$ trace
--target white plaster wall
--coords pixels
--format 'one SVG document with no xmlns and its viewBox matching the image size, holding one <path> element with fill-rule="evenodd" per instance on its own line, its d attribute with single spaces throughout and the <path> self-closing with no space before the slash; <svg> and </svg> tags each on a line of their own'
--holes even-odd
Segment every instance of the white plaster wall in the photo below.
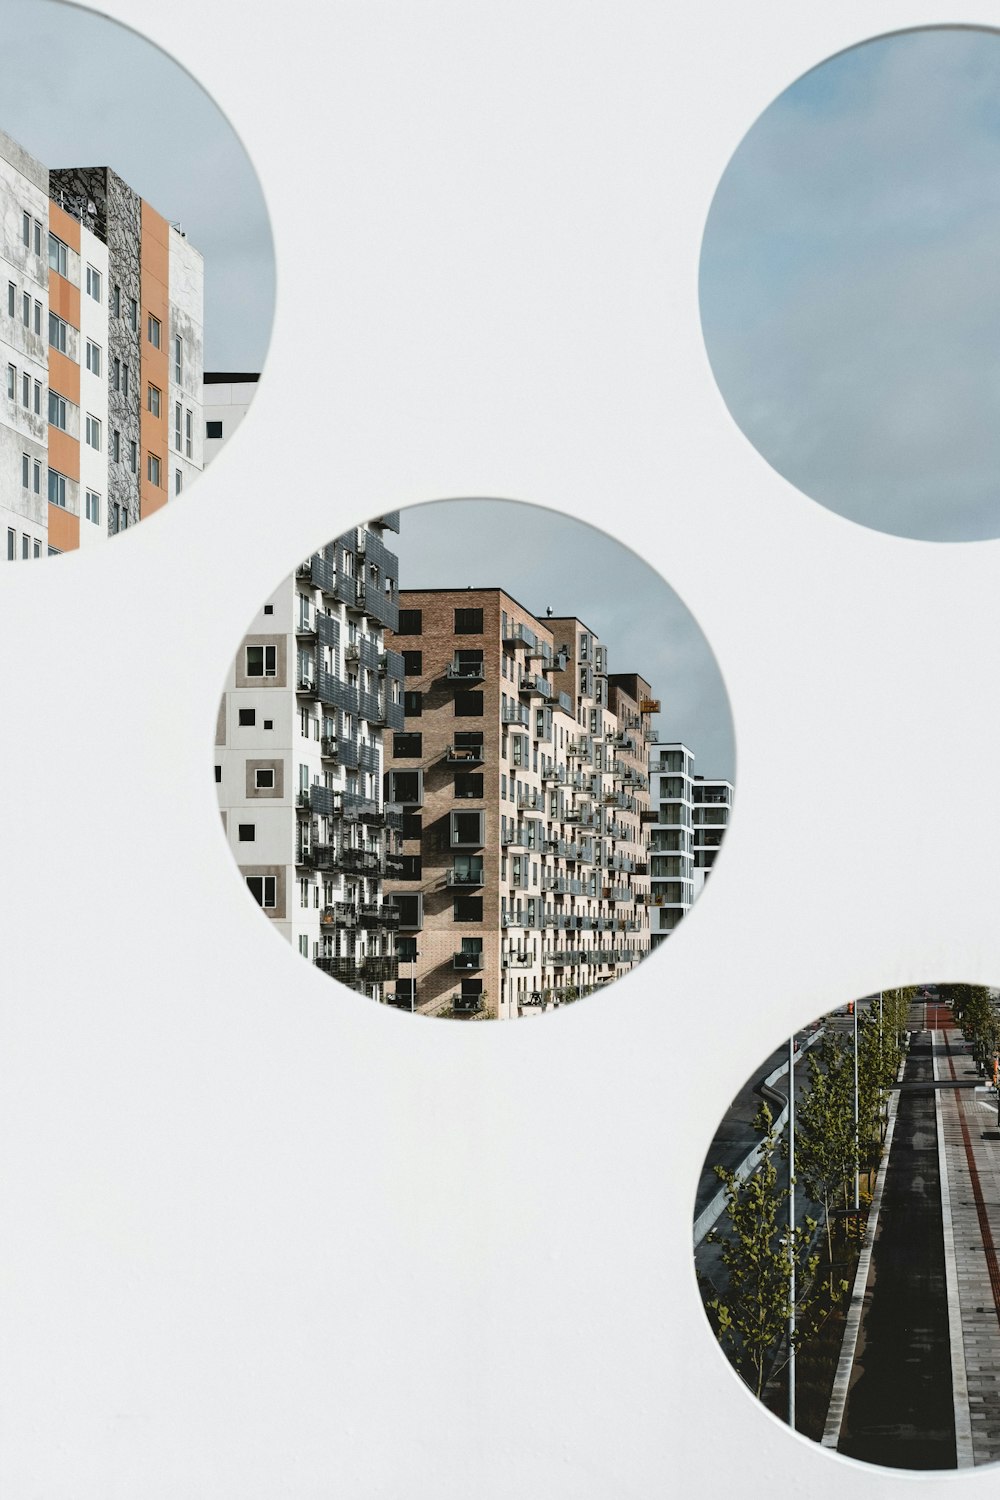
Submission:
<svg viewBox="0 0 1000 1500">
<path fill-rule="evenodd" d="M 109 359 L 108 318 L 108 253 L 106 244 L 81 225 L 80 318 L 81 426 L 80 546 L 85 548 L 107 538 L 109 424 L 108 417 L 108 363 Z M 101 451 L 97 452 L 87 445 L 85 419 L 88 412 L 101 422 Z M 102 363 L 100 375 L 91 374 L 86 365 L 86 343 L 89 338 L 100 347 Z M 98 303 L 86 291 L 86 265 L 94 267 L 101 274 L 101 299 Z M 87 520 L 85 498 L 86 489 L 91 489 L 100 495 L 99 525 Z"/>
<path fill-rule="evenodd" d="M 203 385 L 203 434 L 210 421 L 222 421 L 223 433 L 221 438 L 203 437 L 203 457 L 206 468 L 240 425 L 246 415 L 257 389 L 257 382 L 222 382 Z"/>
<path fill-rule="evenodd" d="M 202 408 L 202 386 L 204 347 L 204 269 L 202 256 L 180 232 L 171 227 L 169 234 L 169 321 L 167 349 L 169 376 L 168 430 L 170 454 L 169 490 L 171 498 L 176 494 L 175 474 L 181 472 L 185 490 L 203 469 L 204 427 Z M 180 451 L 175 443 L 174 409 L 177 402 L 192 413 L 192 453 L 190 458 L 186 455 L 183 430 Z M 184 341 L 182 380 L 179 386 L 174 377 L 173 341 L 175 334 L 180 334 Z"/>
<path fill-rule="evenodd" d="M 45 462 L 47 443 L 48 201 L 46 168 L 0 131 L 0 561 L 6 560 L 8 527 L 16 531 L 16 558 L 21 559 L 22 537 L 28 535 L 32 557 L 36 540 L 40 543 L 43 557 L 47 550 L 47 481 Z M 25 452 L 42 463 L 39 494 L 22 486 L 22 456 Z M 32 404 L 26 411 L 20 402 L 21 376 L 26 370 L 32 382 Z M 22 240 L 22 213 L 26 210 L 32 215 L 32 246 L 26 249 Z M 21 314 L 23 292 L 29 292 L 32 304 L 32 324 L 25 329 Z M 18 372 L 14 401 L 7 398 L 7 368 L 12 363 Z M 40 415 L 33 412 L 34 381 L 42 383 Z M 41 223 L 41 256 L 34 253 L 34 220 Z M 15 283 L 15 317 L 8 315 L 8 283 Z M 41 336 L 34 334 L 34 302 L 41 302 Z"/>
</svg>

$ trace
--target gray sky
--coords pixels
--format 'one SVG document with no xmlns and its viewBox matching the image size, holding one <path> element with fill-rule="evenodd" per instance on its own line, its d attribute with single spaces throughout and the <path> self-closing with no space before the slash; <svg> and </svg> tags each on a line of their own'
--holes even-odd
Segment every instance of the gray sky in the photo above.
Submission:
<svg viewBox="0 0 1000 1500">
<path fill-rule="evenodd" d="M 50 0 L 3 0 L 0 57 L 0 127 L 47 166 L 109 165 L 168 220 L 179 221 L 205 260 L 205 370 L 260 371 L 270 334 L 274 297 L 273 249 L 263 198 L 253 169 L 234 131 L 209 97 L 178 64 L 138 35 L 98 15 Z M 39 59 L 44 59 L 44 78 L 58 79 L 58 86 L 39 86 Z"/>
<path fill-rule="evenodd" d="M 720 389 L 737 423 L 769 462 L 808 494 L 844 515 L 891 532 L 940 541 L 1000 536 L 1000 35 L 948 27 L 881 38 L 824 63 L 787 89 L 753 125 L 731 159 L 710 210 L 701 258 L 701 310 L 707 348 Z"/>
<path fill-rule="evenodd" d="M 399 557 L 401 588 L 502 587 L 539 617 L 550 605 L 555 615 L 577 614 L 608 647 L 611 672 L 637 672 L 650 682 L 663 707 L 655 723 L 662 737 L 683 740 L 695 754 L 696 774 L 733 777 L 734 754 L 730 711 L 720 672 L 707 642 L 695 620 L 668 584 L 634 553 L 601 531 L 551 510 L 508 501 L 473 499 L 435 502 L 402 510 L 400 536 L 386 538 Z"/>
</svg>

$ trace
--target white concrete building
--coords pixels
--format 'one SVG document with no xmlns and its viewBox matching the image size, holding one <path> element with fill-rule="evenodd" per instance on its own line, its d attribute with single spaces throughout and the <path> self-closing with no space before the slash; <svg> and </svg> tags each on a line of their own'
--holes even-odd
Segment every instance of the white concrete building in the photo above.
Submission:
<svg viewBox="0 0 1000 1500">
<path fill-rule="evenodd" d="M 401 816 L 383 802 L 384 730 L 403 727 L 403 657 L 385 647 L 384 629 L 398 621 L 398 560 L 383 541 L 386 530 L 398 530 L 398 513 L 390 513 L 345 534 L 310 558 L 263 603 L 233 663 L 219 712 L 215 773 L 224 826 L 250 895 L 298 952 L 349 986 L 379 1000 L 399 973 L 394 941 L 399 913 L 382 903 L 383 879 L 395 871 Z"/>
<path fill-rule="evenodd" d="M 734 790 L 733 784 L 727 780 L 695 776 L 693 780 L 693 843 L 694 873 L 693 898 L 697 898 L 707 881 L 728 826 L 731 814 Z"/>
<path fill-rule="evenodd" d="M 256 393 L 259 376 L 255 373 L 206 372 L 204 376 L 203 401 L 204 429 L 204 458 L 207 465 L 241 423 Z"/>
<path fill-rule="evenodd" d="M 651 884 L 651 943 L 655 947 L 676 928 L 704 887 L 728 824 L 733 794 L 732 782 L 693 775 L 693 752 L 681 742 L 664 742 L 656 746 L 650 759 L 651 807 L 649 837 Z"/>
</svg>

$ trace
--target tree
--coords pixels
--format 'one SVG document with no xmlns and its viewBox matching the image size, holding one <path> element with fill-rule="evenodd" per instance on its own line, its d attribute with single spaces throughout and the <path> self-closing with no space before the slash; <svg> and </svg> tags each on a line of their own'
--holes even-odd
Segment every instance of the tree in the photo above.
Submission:
<svg viewBox="0 0 1000 1500">
<path fill-rule="evenodd" d="M 796 1345 L 816 1333 L 828 1312 L 817 1316 L 819 1295 L 814 1285 L 820 1256 L 811 1248 L 817 1221 L 809 1219 L 790 1233 L 787 1218 L 788 1190 L 778 1185 L 778 1143 L 770 1108 L 763 1102 L 754 1124 L 763 1136 L 760 1166 L 744 1181 L 720 1165 L 714 1169 L 726 1188 L 728 1232 L 712 1230 L 706 1239 L 720 1243 L 722 1261 L 727 1273 L 727 1289 L 706 1302 L 718 1338 L 738 1372 L 759 1399 L 770 1376 L 776 1349 L 787 1329 L 791 1308 L 791 1273 L 794 1265 L 796 1284 Z"/>
<path fill-rule="evenodd" d="M 853 1060 L 841 1037 L 826 1036 L 807 1054 L 808 1088 L 796 1106 L 795 1135 L 795 1158 L 796 1180 L 801 1182 L 810 1200 L 822 1208 L 830 1269 L 829 1290 L 831 1301 L 835 1299 L 832 1265 L 833 1259 L 832 1210 L 834 1200 L 842 1194 L 847 1207 L 848 1184 L 853 1178 L 855 1167 L 855 1143 L 853 1117 Z"/>
</svg>

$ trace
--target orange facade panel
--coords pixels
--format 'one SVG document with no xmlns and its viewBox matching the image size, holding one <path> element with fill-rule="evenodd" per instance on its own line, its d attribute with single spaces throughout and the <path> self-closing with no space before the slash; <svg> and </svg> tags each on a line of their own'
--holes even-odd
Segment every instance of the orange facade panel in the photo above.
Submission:
<svg viewBox="0 0 1000 1500">
<path fill-rule="evenodd" d="M 48 544 L 62 552 L 79 548 L 79 518 L 58 506 L 49 504 L 48 509 Z"/>
<path fill-rule="evenodd" d="M 59 274 L 50 270 L 49 275 L 49 308 L 77 331 L 80 327 L 80 289 Z"/>
<path fill-rule="evenodd" d="M 49 348 L 49 387 L 79 407 L 81 382 L 79 365 L 53 348 Z"/>
<path fill-rule="evenodd" d="M 79 441 L 57 428 L 50 425 L 48 429 L 48 457 L 49 467 L 69 478 L 78 481 L 80 477 L 80 450 Z"/>
<path fill-rule="evenodd" d="M 78 253 L 81 248 L 81 241 L 80 222 L 54 202 L 50 201 L 49 206 L 49 227 L 56 236 Z"/>
<path fill-rule="evenodd" d="M 165 504 L 169 496 L 168 398 L 169 394 L 168 352 L 169 268 L 169 224 L 143 199 L 141 205 L 140 286 L 141 304 L 140 343 L 140 438 L 142 451 L 140 477 L 140 516 L 144 518 Z M 158 476 L 150 476 L 151 458 L 159 471 Z"/>
</svg>

